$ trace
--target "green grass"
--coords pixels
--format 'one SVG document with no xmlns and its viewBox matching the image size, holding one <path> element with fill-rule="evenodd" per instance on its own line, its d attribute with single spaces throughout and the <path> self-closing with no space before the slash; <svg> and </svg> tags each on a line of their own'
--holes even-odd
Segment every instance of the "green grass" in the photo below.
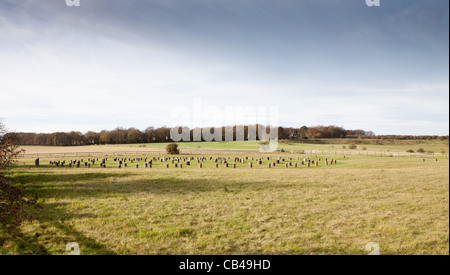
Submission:
<svg viewBox="0 0 450 275">
<path fill-rule="evenodd" d="M 325 166 L 323 155 L 319 167 L 285 168 L 282 164 L 268 170 L 266 161 L 249 170 L 247 161 L 236 168 L 214 167 L 215 162 L 207 158 L 203 169 L 199 169 L 195 161 L 189 167 L 165 169 L 165 163 L 155 162 L 152 169 L 133 167 L 118 169 L 112 160 L 108 159 L 107 168 L 56 168 L 46 164 L 49 160 L 42 160 L 42 167 L 32 167 L 32 160 L 24 160 L 7 172 L 9 180 L 44 199 L 41 208 L 31 209 L 34 219 L 13 232 L 0 229 L 0 254 L 66 254 L 65 247 L 68 242 L 79 242 L 82 254 L 367 254 L 365 247 L 368 242 L 378 242 L 382 254 L 449 254 L 449 160 L 423 161 L 418 158 L 389 158 L 361 156 L 339 156 L 337 165 Z M 273 158 L 284 157 L 293 158 L 292 162 L 300 162 L 306 155 L 272 155 Z M 260 154 L 251 154 L 256 158 Z"/>
<path fill-rule="evenodd" d="M 364 146 L 369 151 L 374 151 L 405 152 L 410 149 L 416 151 L 420 148 L 423 148 L 426 152 L 431 151 L 439 153 L 443 150 L 448 153 L 449 141 L 429 140 L 407 140 L 403 141 L 399 140 L 395 141 L 377 141 L 386 144 L 373 144 L 375 141 L 355 140 L 357 142 L 357 150 L 361 150 Z M 348 147 L 354 140 L 346 139 L 342 139 L 330 140 L 325 139 L 321 140 L 317 140 L 318 144 L 284 141 L 279 143 L 279 148 L 283 148 L 287 151 L 311 150 L 338 151 L 342 151 L 343 146 L 347 146 L 347 151 L 351 151 Z M 181 149 L 192 150 L 197 149 L 210 150 L 208 149 L 229 150 L 259 150 L 259 141 L 238 141 L 236 142 L 180 142 L 178 143 Z M 145 146 L 149 148 L 165 148 L 168 143 L 153 143 L 149 144 L 138 144 L 128 145 L 131 147 Z"/>
<path fill-rule="evenodd" d="M 401 153 L 405 154 L 409 150 L 414 150 L 416 153 L 419 148 L 423 148 L 427 152 L 441 153 L 442 152 L 449 153 L 449 146 L 448 141 L 430 140 L 386 140 L 382 141 L 376 140 L 325 139 L 306 142 L 317 142 L 317 144 L 313 143 L 285 142 L 280 142 L 278 147 L 287 151 L 294 151 L 298 152 L 314 150 L 319 151 L 323 154 L 345 154 L 349 155 L 368 154 L 372 155 L 379 154 L 392 154 Z M 37 153 L 42 154 L 42 153 L 58 155 L 80 153 L 80 155 L 88 155 L 88 151 L 94 155 L 101 153 L 106 153 L 110 155 L 126 152 L 153 151 L 157 154 L 165 151 L 165 147 L 170 143 L 152 143 L 148 144 L 131 144 L 109 145 L 93 145 L 87 146 L 65 147 L 33 146 L 21 146 L 29 157 L 35 157 Z M 259 141 L 240 141 L 236 142 L 183 142 L 177 143 L 180 147 L 181 153 L 188 154 L 199 153 L 210 154 L 216 151 L 220 151 L 216 153 L 225 153 L 224 151 L 235 154 L 239 152 L 258 152 L 260 148 Z M 349 143 L 357 142 L 357 148 L 353 150 L 349 150 Z M 377 143 L 381 142 L 385 145 L 378 144 Z M 347 149 L 342 149 L 344 145 Z"/>
</svg>

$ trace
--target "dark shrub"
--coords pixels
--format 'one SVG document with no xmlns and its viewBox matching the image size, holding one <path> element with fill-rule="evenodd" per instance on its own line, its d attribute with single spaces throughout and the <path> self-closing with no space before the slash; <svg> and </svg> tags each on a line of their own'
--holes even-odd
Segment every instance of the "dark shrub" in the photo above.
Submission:
<svg viewBox="0 0 450 275">
<path fill-rule="evenodd" d="M 178 149 L 178 145 L 174 143 L 170 143 L 172 144 L 168 144 L 166 148 L 167 153 L 171 155 L 175 155 L 180 154 L 180 150 Z"/>
<path fill-rule="evenodd" d="M 37 203 L 37 197 L 25 193 L 21 188 L 10 185 L 9 183 L 3 175 L 3 171 L 8 168 L 11 164 L 15 162 L 17 158 L 23 151 L 21 150 L 15 145 L 13 135 L 7 135 L 4 127 L 0 120 L 0 226 L 4 226 L 9 229 L 20 226 L 20 225 L 24 219 L 31 219 L 30 215 L 26 213 L 25 208 L 26 205 L 33 205 Z"/>
</svg>

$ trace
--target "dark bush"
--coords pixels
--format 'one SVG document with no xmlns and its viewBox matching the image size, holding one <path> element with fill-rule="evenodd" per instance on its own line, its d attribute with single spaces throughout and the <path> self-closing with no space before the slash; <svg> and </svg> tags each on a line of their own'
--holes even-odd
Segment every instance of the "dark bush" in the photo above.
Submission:
<svg viewBox="0 0 450 275">
<path fill-rule="evenodd" d="M 172 155 L 176 155 L 180 154 L 180 150 L 178 149 L 178 145 L 174 143 L 173 143 L 166 145 L 166 150 L 168 154 Z"/>
<path fill-rule="evenodd" d="M 26 213 L 25 208 L 26 205 L 33 205 L 37 203 L 37 197 L 27 194 L 20 188 L 11 185 L 3 175 L 4 170 L 8 168 L 8 166 L 14 163 L 19 154 L 23 151 L 18 149 L 14 142 L 13 135 L 7 135 L 3 125 L 0 121 L 0 225 L 9 228 L 13 228 L 19 226 L 24 219 L 31 219 L 30 215 Z"/>
<path fill-rule="evenodd" d="M 21 189 L 13 186 L 8 183 L 4 177 L 0 176 L 0 224 L 9 228 L 20 226 L 23 220 L 32 218 L 24 209 L 24 205 L 36 205 L 38 200 L 36 196 L 27 194 Z"/>
</svg>

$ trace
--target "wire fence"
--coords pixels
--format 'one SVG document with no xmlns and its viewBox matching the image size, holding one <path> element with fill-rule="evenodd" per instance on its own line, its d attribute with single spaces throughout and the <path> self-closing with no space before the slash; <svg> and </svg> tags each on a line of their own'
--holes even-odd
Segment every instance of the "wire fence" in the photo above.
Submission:
<svg viewBox="0 0 450 275">
<path fill-rule="evenodd" d="M 342 155 L 347 156 L 345 155 L 353 156 L 351 155 L 368 156 L 391 157 L 415 157 L 436 158 L 440 158 L 449 159 L 449 153 L 433 153 L 429 152 L 425 153 L 414 153 L 402 152 L 380 151 L 368 151 L 346 150 L 333 150 L 335 151 L 327 150 L 301 150 L 299 151 L 289 151 L 290 153 L 297 154 L 302 154 L 333 155 Z"/>
<path fill-rule="evenodd" d="M 181 155 L 212 155 L 243 154 L 295 154 L 318 155 L 326 156 L 324 155 L 359 156 L 397 157 L 412 157 L 435 158 L 440 158 L 449 159 L 449 153 L 413 153 L 401 152 L 379 151 L 368 151 L 346 150 L 302 150 L 267 153 L 262 153 L 258 150 L 212 150 L 203 150 L 199 149 L 193 150 L 181 149 Z M 126 151 L 92 152 L 69 152 L 47 153 L 24 153 L 19 156 L 22 158 L 54 158 L 77 157 L 97 157 L 120 156 L 166 155 L 167 154 L 165 150 L 158 150 L 146 151 L 140 150 L 142 151 Z"/>
<path fill-rule="evenodd" d="M 69 152 L 47 153 L 24 153 L 19 156 L 21 158 L 47 158 L 70 157 L 95 157 L 118 156 L 134 156 L 157 155 L 167 155 L 166 150 L 154 150 L 150 151 L 127 151 L 93 152 Z M 255 153 L 260 151 L 250 150 L 185 150 L 181 149 L 180 152 L 181 155 L 206 155 L 229 154 L 242 154 Z"/>
</svg>

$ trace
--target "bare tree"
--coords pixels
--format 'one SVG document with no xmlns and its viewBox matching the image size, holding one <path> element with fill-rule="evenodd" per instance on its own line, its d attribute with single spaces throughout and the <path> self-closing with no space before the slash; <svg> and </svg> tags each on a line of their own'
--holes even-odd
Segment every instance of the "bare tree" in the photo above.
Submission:
<svg viewBox="0 0 450 275">
<path fill-rule="evenodd" d="M 18 146 L 14 143 L 15 138 L 14 134 L 8 134 L 7 136 L 7 132 L 6 129 L 2 123 L 0 121 L 0 172 L 15 161 L 19 155 L 19 154 L 23 152 L 23 150 L 18 149 Z"/>
<path fill-rule="evenodd" d="M 37 201 L 37 197 L 26 194 L 22 189 L 12 186 L 6 179 L 3 174 L 5 169 L 14 162 L 22 151 L 14 144 L 13 135 L 9 134 L 7 135 L 4 125 L 0 122 L 0 224 L 8 228 L 19 226 L 24 219 L 31 218 L 24 209 L 24 205 L 34 205 Z"/>
</svg>

